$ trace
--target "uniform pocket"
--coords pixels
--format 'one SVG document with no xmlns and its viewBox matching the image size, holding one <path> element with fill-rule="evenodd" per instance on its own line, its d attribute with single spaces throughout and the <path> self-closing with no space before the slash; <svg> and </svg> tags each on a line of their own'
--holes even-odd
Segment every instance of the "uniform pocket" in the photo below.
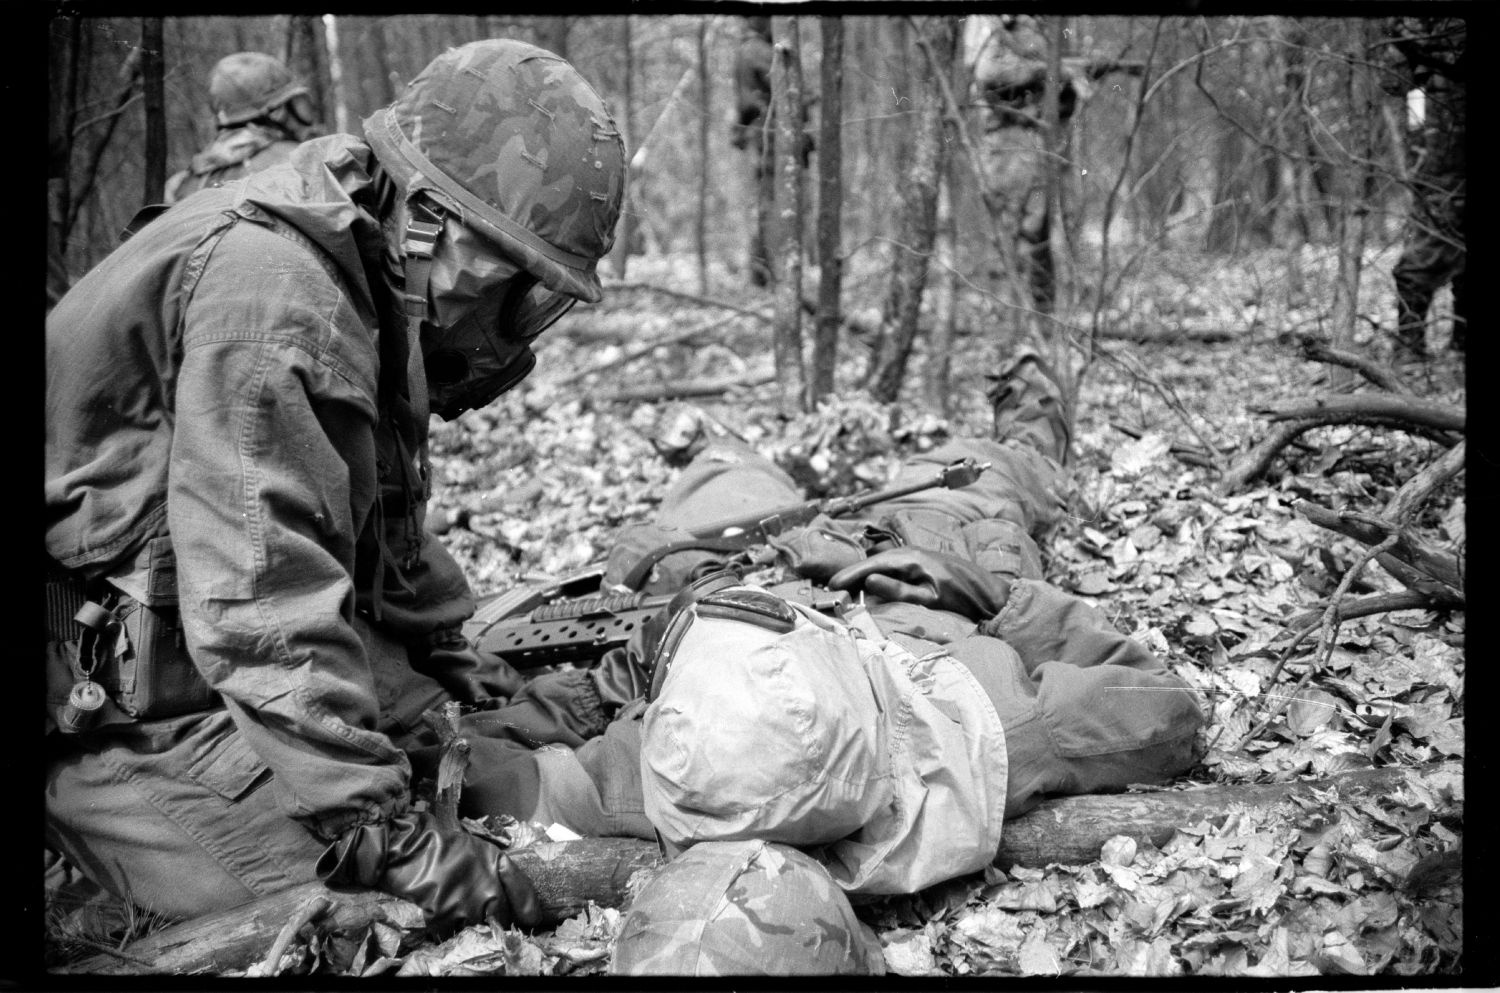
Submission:
<svg viewBox="0 0 1500 993">
<path fill-rule="evenodd" d="M 231 724 L 205 740 L 202 755 L 187 769 L 187 774 L 194 782 L 230 801 L 238 801 L 262 786 L 270 779 L 271 771 Z"/>
</svg>

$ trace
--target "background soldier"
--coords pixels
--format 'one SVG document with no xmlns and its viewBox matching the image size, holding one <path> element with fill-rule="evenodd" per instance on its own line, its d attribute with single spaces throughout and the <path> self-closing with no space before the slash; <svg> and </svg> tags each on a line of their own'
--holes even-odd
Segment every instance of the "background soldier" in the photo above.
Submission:
<svg viewBox="0 0 1500 993">
<path fill-rule="evenodd" d="M 1452 282 L 1453 324 L 1449 347 L 1460 354 L 1465 350 L 1466 314 L 1466 24 L 1458 18 L 1401 17 L 1392 20 L 1393 48 L 1399 57 L 1391 90 L 1405 96 L 1412 90 L 1421 91 L 1421 119 L 1409 133 L 1415 164 L 1410 173 L 1411 201 L 1401 256 L 1393 270 L 1397 299 L 1396 343 L 1399 357 L 1419 360 L 1427 355 L 1425 331 L 1432 300 L 1442 286 Z"/>
<path fill-rule="evenodd" d="M 1052 205 L 1048 193 L 1048 174 L 1052 167 L 1047 154 L 1044 103 L 1050 46 L 1037 16 L 1007 15 L 969 17 L 966 29 L 966 45 L 972 53 L 975 94 L 987 111 L 983 146 L 990 193 L 1001 203 L 1001 228 L 1012 235 L 1017 264 L 1036 308 L 1051 313 L 1055 298 L 1055 263 L 1050 241 Z M 1058 127 L 1066 130 L 1079 104 L 1090 92 L 1090 82 L 1110 72 L 1141 73 L 1141 64 L 1102 59 L 1068 57 L 1060 60 L 1062 74 L 1058 91 Z"/>
<path fill-rule="evenodd" d="M 307 87 L 279 60 L 260 52 L 241 52 L 224 57 L 215 65 L 209 80 L 209 102 L 218 132 L 210 145 L 192 158 L 189 168 L 169 177 L 164 199 L 170 205 L 201 188 L 219 186 L 226 182 L 285 161 L 298 143 L 320 134 Z"/>
</svg>

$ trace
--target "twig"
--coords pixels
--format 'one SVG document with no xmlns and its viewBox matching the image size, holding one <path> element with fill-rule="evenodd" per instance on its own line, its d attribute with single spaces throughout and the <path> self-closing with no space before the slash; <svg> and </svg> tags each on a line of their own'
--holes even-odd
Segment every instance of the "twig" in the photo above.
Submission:
<svg viewBox="0 0 1500 993">
<path fill-rule="evenodd" d="M 592 401 L 598 403 L 621 402 L 640 402 L 712 396 L 718 396 L 732 389 L 754 387 L 773 381 L 776 375 L 773 368 L 743 375 L 710 379 L 685 380 L 673 383 L 649 384 L 591 396 Z"/>
<path fill-rule="evenodd" d="M 139 957 L 123 952 L 104 942 L 81 935 L 70 935 L 67 940 L 88 946 L 98 951 L 123 961 L 142 967 L 147 970 L 153 969 L 155 964 Z"/>
<path fill-rule="evenodd" d="M 727 310 L 771 324 L 774 320 L 773 315 L 711 298 L 655 284 L 622 282 L 617 283 L 611 282 L 605 284 L 605 289 L 610 291 L 619 290 L 638 290 L 663 295 L 709 307 L 714 307 Z"/>
<path fill-rule="evenodd" d="M 1368 549 L 1347 569 L 1323 614 L 1317 656 L 1307 671 L 1289 693 L 1283 695 L 1263 720 L 1245 735 L 1232 751 L 1239 752 L 1264 731 L 1283 713 L 1290 701 L 1298 696 L 1316 674 L 1322 671 L 1331 655 L 1337 630 L 1343 621 L 1339 615 L 1342 601 L 1349 588 L 1371 559 L 1394 544 L 1399 536 L 1393 533 L 1381 544 Z M 1282 666 L 1278 665 L 1272 680 L 1280 673 Z M 1293 642 L 1293 646 L 1301 641 L 1306 631 Z M 1290 655 L 1290 645 L 1285 656 Z"/>
<path fill-rule="evenodd" d="M 616 358 L 563 376 L 554 382 L 556 386 L 567 386 L 585 378 L 626 364 L 651 354 L 656 348 L 671 344 L 677 344 L 721 327 L 735 319 L 735 315 L 730 315 L 717 318 L 681 331 L 673 332 L 624 352 Z"/>
<path fill-rule="evenodd" d="M 332 907 L 332 901 L 326 896 L 319 894 L 308 899 L 281 929 L 271 947 L 259 966 L 258 976 L 274 976 L 278 974 L 280 961 L 290 944 L 302 927 L 320 917 Z"/>
</svg>

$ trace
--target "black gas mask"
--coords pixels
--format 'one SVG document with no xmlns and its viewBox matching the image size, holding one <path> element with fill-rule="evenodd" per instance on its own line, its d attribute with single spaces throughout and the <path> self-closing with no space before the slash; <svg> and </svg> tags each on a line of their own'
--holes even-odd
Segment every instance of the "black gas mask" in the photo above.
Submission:
<svg viewBox="0 0 1500 993">
<path fill-rule="evenodd" d="M 485 406 L 521 382 L 536 365 L 531 342 L 576 303 L 575 298 L 550 290 L 486 239 L 464 226 L 457 218 L 413 204 L 407 239 L 407 291 L 420 291 L 413 283 L 413 263 L 424 249 L 413 250 L 413 233 L 430 232 L 430 266 L 426 281 L 426 306 L 419 333 L 431 412 L 449 421 L 467 410 Z"/>
</svg>

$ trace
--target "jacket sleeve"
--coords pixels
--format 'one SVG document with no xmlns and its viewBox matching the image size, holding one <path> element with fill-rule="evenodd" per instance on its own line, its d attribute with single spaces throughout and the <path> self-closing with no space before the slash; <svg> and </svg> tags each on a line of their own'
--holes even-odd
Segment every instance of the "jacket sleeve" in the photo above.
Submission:
<svg viewBox="0 0 1500 993">
<path fill-rule="evenodd" d="M 168 520 L 177 557 L 180 606 L 189 649 L 204 677 L 221 694 L 240 731 L 271 770 L 283 808 L 326 838 L 355 824 L 382 819 L 406 805 L 410 769 L 402 752 L 377 728 L 378 702 L 369 660 L 353 624 L 355 540 L 370 512 L 376 487 L 374 334 L 312 252 L 262 228 L 239 223 L 216 249 L 185 313 L 168 489 Z"/>
<path fill-rule="evenodd" d="M 1006 604 L 995 617 L 980 624 L 979 633 L 1002 639 L 1014 649 L 1029 672 L 1042 663 L 1056 660 L 1080 667 L 1115 665 L 1146 671 L 1165 671 L 1166 665 L 1143 646 L 1116 630 L 1105 616 L 1084 600 L 1040 580 L 1018 579 L 1012 581 Z"/>
</svg>

